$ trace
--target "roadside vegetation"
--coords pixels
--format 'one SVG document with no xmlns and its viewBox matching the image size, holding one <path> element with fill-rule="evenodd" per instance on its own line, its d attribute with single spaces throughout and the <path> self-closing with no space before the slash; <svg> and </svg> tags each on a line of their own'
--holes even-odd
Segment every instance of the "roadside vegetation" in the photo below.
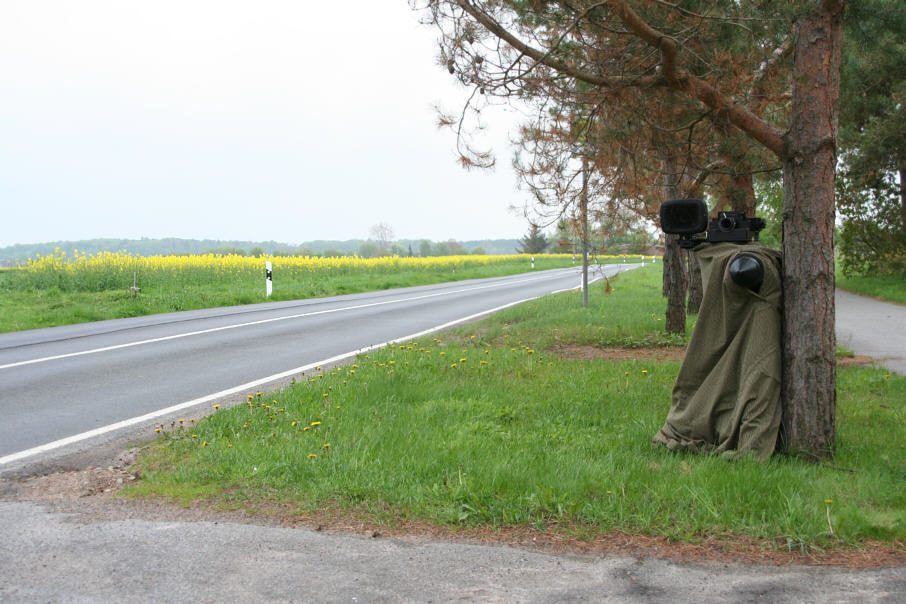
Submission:
<svg viewBox="0 0 906 604">
<path fill-rule="evenodd" d="M 583 308 L 578 291 L 549 296 L 508 309 L 478 323 L 381 349 L 340 367 L 323 367 L 281 391 L 252 394 L 245 403 L 228 408 L 215 403 L 211 415 L 159 425 L 160 435 L 138 460 L 142 479 L 124 493 L 132 497 L 165 497 L 175 501 L 302 518 L 328 513 L 382 527 L 414 522 L 456 531 L 537 529 L 564 539 L 591 540 L 616 532 L 696 543 L 755 542 L 757 549 L 813 553 L 880 543 L 901 551 L 906 537 L 906 379 L 874 367 L 840 367 L 838 383 L 837 450 L 833 463 L 816 465 L 780 456 L 761 463 L 744 458 L 731 462 L 709 455 L 675 454 L 650 444 L 666 415 L 685 339 L 664 334 L 660 264 L 627 272 L 591 287 L 589 308 Z"/>
<path fill-rule="evenodd" d="M 123 253 L 106 253 L 69 257 L 62 253 L 31 260 L 21 268 L 0 270 L 0 332 L 6 332 L 175 311 L 327 296 L 467 279 L 517 274 L 532 269 L 532 255 L 477 255 L 434 257 L 387 257 L 368 259 L 356 257 L 287 257 L 257 258 L 237 255 L 135 256 Z M 535 270 L 573 266 L 573 256 L 569 254 L 546 254 L 533 257 Z M 268 299 L 265 294 L 265 260 L 273 262 L 273 295 Z M 602 257 L 598 259 L 605 262 L 617 257 Z M 133 282 L 141 290 L 133 294 Z"/>
<path fill-rule="evenodd" d="M 847 276 L 841 271 L 837 271 L 836 284 L 841 289 L 883 300 L 906 305 L 906 275 L 888 274 L 857 275 Z"/>
</svg>

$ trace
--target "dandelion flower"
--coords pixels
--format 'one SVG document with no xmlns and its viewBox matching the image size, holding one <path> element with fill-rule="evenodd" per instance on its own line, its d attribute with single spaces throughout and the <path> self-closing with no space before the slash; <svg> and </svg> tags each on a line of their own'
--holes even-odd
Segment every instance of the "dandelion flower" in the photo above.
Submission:
<svg viewBox="0 0 906 604">
<path fill-rule="evenodd" d="M 317 458 L 317 455 L 312 453 L 313 454 L 309 454 L 308 457 L 309 459 L 313 459 Z"/>
<path fill-rule="evenodd" d="M 325 443 L 323 446 L 323 448 L 328 449 L 332 446 L 331 445 L 330 443 Z"/>
<path fill-rule="evenodd" d="M 220 408 L 220 404 L 215 404 L 211 406 L 213 407 L 212 408 L 216 409 L 215 410 Z"/>
<path fill-rule="evenodd" d="M 318 421 L 311 422 L 310 426 L 315 427 L 321 425 L 321 422 L 319 421 Z"/>
</svg>

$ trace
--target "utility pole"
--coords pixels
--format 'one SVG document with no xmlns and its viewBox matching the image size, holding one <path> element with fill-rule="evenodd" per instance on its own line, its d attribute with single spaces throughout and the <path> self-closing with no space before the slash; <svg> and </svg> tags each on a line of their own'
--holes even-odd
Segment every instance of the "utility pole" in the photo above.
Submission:
<svg viewBox="0 0 906 604">
<path fill-rule="evenodd" d="M 583 153 L 582 160 L 582 191 L 580 201 L 580 219 L 582 223 L 582 280 L 583 302 L 584 307 L 588 307 L 588 159 L 587 154 Z"/>
</svg>

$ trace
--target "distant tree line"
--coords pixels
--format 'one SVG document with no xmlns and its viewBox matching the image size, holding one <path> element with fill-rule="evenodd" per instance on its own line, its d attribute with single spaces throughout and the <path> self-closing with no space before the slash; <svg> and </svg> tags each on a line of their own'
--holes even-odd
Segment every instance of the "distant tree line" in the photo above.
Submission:
<svg viewBox="0 0 906 604">
<path fill-rule="evenodd" d="M 140 256 L 202 254 L 211 253 L 224 255 L 233 254 L 248 256 L 311 256 L 336 257 L 357 255 L 371 257 L 378 254 L 373 253 L 373 241 L 360 239 L 340 240 L 316 240 L 294 245 L 272 241 L 261 242 L 232 240 L 188 239 L 170 238 L 114 239 L 110 238 L 72 241 L 61 241 L 31 244 L 17 244 L 0 249 L 0 266 L 9 266 L 27 262 L 28 259 L 62 252 L 71 257 L 78 253 L 92 255 L 104 252 L 126 252 Z M 452 240 L 436 242 L 427 239 L 415 240 L 402 239 L 391 243 L 386 253 L 402 256 L 438 256 L 458 254 L 515 254 L 517 239 L 505 239 L 458 241 Z"/>
</svg>

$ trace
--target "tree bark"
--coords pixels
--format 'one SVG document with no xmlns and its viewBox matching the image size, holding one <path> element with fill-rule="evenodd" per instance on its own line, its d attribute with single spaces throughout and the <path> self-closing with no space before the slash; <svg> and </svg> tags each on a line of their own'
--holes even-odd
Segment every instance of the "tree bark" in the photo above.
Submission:
<svg viewBox="0 0 906 604">
<path fill-rule="evenodd" d="M 701 304 L 703 296 L 703 285 L 702 281 L 701 268 L 696 256 L 691 250 L 686 251 L 688 267 L 688 293 L 687 314 L 698 314 Z"/>
<path fill-rule="evenodd" d="M 664 294 L 667 298 L 666 321 L 666 333 L 685 334 L 686 319 L 685 306 L 687 281 L 684 254 L 678 244 L 679 235 L 665 235 L 665 251 L 663 259 L 663 276 Z M 663 159 L 664 169 L 664 200 L 678 198 L 678 188 L 676 182 L 676 173 L 675 164 L 670 157 Z"/>
<path fill-rule="evenodd" d="M 753 177 L 750 171 L 746 173 L 738 173 L 731 176 L 729 185 L 730 191 L 730 200 L 733 210 L 743 212 L 748 216 L 754 216 L 756 212 L 756 206 Z"/>
<path fill-rule="evenodd" d="M 664 287 L 667 298 L 666 321 L 666 331 L 670 333 L 681 334 L 685 333 L 686 316 L 685 312 L 686 272 L 683 260 L 683 254 L 678 245 L 679 235 L 665 235 L 665 251 L 663 259 Z"/>
<path fill-rule="evenodd" d="M 782 391 L 787 449 L 792 453 L 812 458 L 831 456 L 834 450 L 836 385 L 833 231 L 834 217 L 834 190 L 841 40 L 842 3 L 834 0 L 813 1 L 797 23 L 794 50 L 794 73 L 790 128 L 784 138 L 783 169 L 784 191 L 783 226 L 783 273 L 784 295 L 783 342 L 783 378 Z"/>
</svg>

